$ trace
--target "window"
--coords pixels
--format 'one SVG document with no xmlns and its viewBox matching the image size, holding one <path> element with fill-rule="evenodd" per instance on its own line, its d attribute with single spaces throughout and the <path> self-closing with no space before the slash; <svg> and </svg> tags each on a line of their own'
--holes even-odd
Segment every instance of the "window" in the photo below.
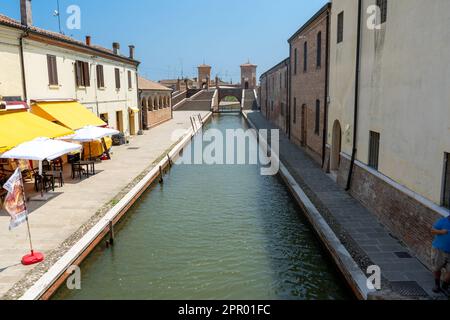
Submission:
<svg viewBox="0 0 450 320">
<path fill-rule="evenodd" d="M 89 63 L 81 61 L 76 61 L 75 63 L 75 67 L 76 85 L 79 87 L 89 87 L 90 85 L 90 80 Z"/>
<path fill-rule="evenodd" d="M 97 87 L 99 88 L 103 88 L 105 87 L 104 78 L 104 70 L 103 65 L 98 65 L 96 66 L 97 78 Z"/>
<path fill-rule="evenodd" d="M 284 87 L 287 88 L 288 86 L 288 74 L 286 70 L 285 73 L 285 83 Z"/>
<path fill-rule="evenodd" d="M 128 71 L 128 89 L 132 89 L 132 75 L 131 71 Z"/>
<path fill-rule="evenodd" d="M 294 96 L 293 114 L 293 123 L 295 124 L 297 120 L 297 100 Z"/>
<path fill-rule="evenodd" d="M 369 167 L 374 168 L 372 169 L 378 170 L 379 162 L 379 152 L 380 138 L 380 134 L 376 132 L 370 131 L 369 152 Z"/>
<path fill-rule="evenodd" d="M 307 62 L 308 50 L 308 46 L 306 41 L 304 44 L 304 61 L 303 65 L 304 63 L 303 71 L 306 72 L 307 72 Z"/>
<path fill-rule="evenodd" d="M 337 29 L 337 43 L 341 43 L 343 41 L 344 29 L 344 12 L 340 12 L 338 16 Z"/>
<path fill-rule="evenodd" d="M 282 82 L 283 84 L 282 78 L 282 74 L 281 72 L 279 76 L 279 80 L 280 84 L 279 82 L 280 88 L 281 90 L 282 88 Z"/>
<path fill-rule="evenodd" d="M 322 56 L 322 34 L 320 31 L 317 35 L 317 43 L 316 62 L 316 66 L 317 68 L 321 68 Z"/>
<path fill-rule="evenodd" d="M 108 113 L 103 113 L 101 114 L 100 115 L 100 119 L 106 123 L 109 124 L 109 117 Z"/>
<path fill-rule="evenodd" d="M 316 135 L 320 135 L 320 104 L 320 100 L 316 100 L 315 120 L 315 133 Z"/>
<path fill-rule="evenodd" d="M 49 85 L 58 85 L 58 80 L 57 65 L 56 56 L 52 55 L 47 55 L 47 63 L 48 71 Z"/>
<path fill-rule="evenodd" d="M 294 75 L 298 74 L 297 73 L 298 56 L 298 52 L 297 48 L 295 48 L 294 53 Z"/>
<path fill-rule="evenodd" d="M 120 78 L 120 70 L 117 68 L 115 68 L 115 82 L 116 88 L 118 91 L 121 87 Z"/>
<path fill-rule="evenodd" d="M 271 110 L 273 113 L 274 109 L 274 101 L 271 101 Z"/>
<path fill-rule="evenodd" d="M 387 0 L 377 0 L 377 5 L 380 10 L 380 14 L 381 24 L 386 22 L 387 20 Z"/>
<path fill-rule="evenodd" d="M 443 204 L 446 208 L 450 209 L 450 153 L 445 153 L 444 174 L 444 182 L 443 189 L 444 187 L 443 198 Z"/>
</svg>

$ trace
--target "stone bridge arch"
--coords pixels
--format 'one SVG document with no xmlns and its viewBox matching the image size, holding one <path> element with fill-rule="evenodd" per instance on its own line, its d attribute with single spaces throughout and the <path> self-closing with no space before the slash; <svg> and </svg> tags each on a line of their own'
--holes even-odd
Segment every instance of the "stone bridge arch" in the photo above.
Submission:
<svg viewBox="0 0 450 320">
<path fill-rule="evenodd" d="M 219 104 L 225 97 L 231 96 L 236 98 L 239 102 L 240 103 L 242 103 L 242 89 L 238 88 L 220 88 L 218 89 L 219 93 L 218 91 Z"/>
</svg>

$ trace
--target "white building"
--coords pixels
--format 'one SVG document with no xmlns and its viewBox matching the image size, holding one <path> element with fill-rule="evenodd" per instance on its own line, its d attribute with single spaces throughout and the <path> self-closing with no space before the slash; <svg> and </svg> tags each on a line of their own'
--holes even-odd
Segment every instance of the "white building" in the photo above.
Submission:
<svg viewBox="0 0 450 320">
<path fill-rule="evenodd" d="M 450 1 L 444 0 L 426 1 L 414 0 L 333 0 L 332 9 L 330 59 L 330 80 L 329 133 L 330 169 L 335 172 L 338 182 L 344 186 L 349 185 L 351 193 L 373 211 L 392 232 L 412 248 L 427 263 L 432 239 L 430 228 L 435 220 L 448 213 L 450 198 L 450 97 L 448 89 L 450 85 L 450 18 Z M 353 154 L 355 159 L 352 174 L 348 175 Z M 360 59 L 360 72 L 357 74 L 357 55 Z M 360 25 L 360 41 L 358 47 L 358 20 Z"/>
<path fill-rule="evenodd" d="M 54 100 L 75 99 L 85 106 L 108 123 L 112 127 L 117 129 L 128 135 L 135 135 L 140 128 L 140 121 L 137 86 L 137 70 L 139 62 L 134 59 L 134 47 L 130 46 L 129 56 L 120 55 L 120 45 L 115 43 L 112 50 L 107 49 L 93 45 L 88 35 L 85 42 L 81 42 L 61 34 L 45 30 L 32 26 L 31 13 L 31 0 L 21 0 L 23 6 L 21 22 L 0 15 L 0 63 L 2 71 L 0 75 L 0 94 L 8 99 L 19 97 L 30 103 L 36 100 Z"/>
</svg>

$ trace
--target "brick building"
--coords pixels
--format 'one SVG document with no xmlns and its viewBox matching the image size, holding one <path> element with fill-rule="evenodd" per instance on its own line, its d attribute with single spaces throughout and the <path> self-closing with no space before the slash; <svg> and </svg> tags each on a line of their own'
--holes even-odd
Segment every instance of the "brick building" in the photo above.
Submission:
<svg viewBox="0 0 450 320">
<path fill-rule="evenodd" d="M 260 76 L 259 102 L 262 114 L 273 123 L 286 133 L 288 132 L 288 112 L 289 90 L 289 58 L 287 58 Z"/>
<path fill-rule="evenodd" d="M 290 73 L 290 110 L 290 136 L 292 141 L 298 145 L 304 147 L 312 157 L 320 163 L 323 163 L 323 157 L 325 150 L 327 130 L 326 111 L 327 97 L 328 51 L 329 18 L 331 7 L 331 2 L 323 7 L 291 37 L 288 41 L 290 45 L 290 60 L 291 64 Z"/>
<path fill-rule="evenodd" d="M 393 235 L 402 240 L 425 264 L 429 264 L 432 236 L 430 229 L 436 219 L 449 215 L 450 201 L 450 136 L 449 132 L 450 106 L 449 88 L 450 56 L 441 53 L 450 51 L 450 42 L 442 40 L 450 38 L 450 29 L 443 27 L 443 21 L 450 22 L 450 1 L 394 0 L 333 0 L 330 42 L 330 63 L 329 150 L 330 168 L 339 184 L 349 189 L 350 193 L 374 213 Z M 378 4 L 378 13 L 366 16 L 367 8 Z"/>
<path fill-rule="evenodd" d="M 151 81 L 139 76 L 138 81 L 139 96 L 142 114 L 143 114 L 143 128 L 146 130 L 169 120 L 173 118 L 172 109 L 172 89 L 166 87 L 158 83 Z"/>
<path fill-rule="evenodd" d="M 241 83 L 242 89 L 256 89 L 257 87 L 257 80 L 256 76 L 257 72 L 257 65 L 253 64 L 249 62 L 245 63 L 240 66 L 241 70 Z"/>
</svg>

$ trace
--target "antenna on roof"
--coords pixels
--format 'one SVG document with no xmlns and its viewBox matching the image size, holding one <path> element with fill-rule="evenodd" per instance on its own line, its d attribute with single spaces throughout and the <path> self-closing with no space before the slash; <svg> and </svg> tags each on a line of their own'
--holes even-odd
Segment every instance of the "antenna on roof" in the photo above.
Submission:
<svg viewBox="0 0 450 320">
<path fill-rule="evenodd" d="M 62 30 L 61 24 L 60 7 L 59 0 L 56 0 L 57 9 L 54 11 L 53 16 L 57 17 L 58 18 L 58 22 L 59 32 L 62 34 L 64 34 Z"/>
</svg>

